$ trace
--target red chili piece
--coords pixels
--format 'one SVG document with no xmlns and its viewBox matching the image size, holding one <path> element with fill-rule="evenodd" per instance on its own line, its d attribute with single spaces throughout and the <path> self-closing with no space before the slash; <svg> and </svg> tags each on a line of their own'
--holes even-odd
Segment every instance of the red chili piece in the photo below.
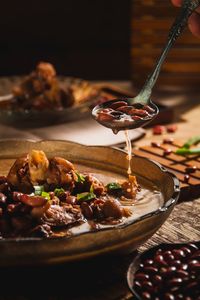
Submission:
<svg viewBox="0 0 200 300">
<path fill-rule="evenodd" d="M 172 125 L 168 125 L 166 128 L 167 132 L 170 133 L 174 133 L 177 129 L 177 125 L 173 124 Z"/>
<path fill-rule="evenodd" d="M 163 134 L 165 129 L 164 126 L 158 125 L 157 125 L 153 127 L 153 134 L 155 135 L 159 135 Z"/>
</svg>

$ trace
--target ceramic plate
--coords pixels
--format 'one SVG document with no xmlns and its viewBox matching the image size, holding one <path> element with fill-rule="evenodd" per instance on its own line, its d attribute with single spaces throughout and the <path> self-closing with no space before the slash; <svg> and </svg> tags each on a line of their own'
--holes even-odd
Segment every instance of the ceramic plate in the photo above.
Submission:
<svg viewBox="0 0 200 300">
<path fill-rule="evenodd" d="M 93 85 L 94 89 L 94 96 L 88 97 L 88 99 L 82 103 L 78 105 L 74 105 L 70 107 L 59 110 L 54 110 L 48 109 L 40 111 L 41 110 L 23 110 L 19 111 L 4 109 L 0 105 L 0 122 L 4 124 L 15 125 L 13 126 L 22 127 L 26 126 L 31 127 L 38 127 L 47 125 L 58 124 L 71 121 L 78 120 L 90 114 L 90 106 L 95 102 L 99 100 L 102 96 L 100 91 L 97 87 L 97 90 Z M 12 76 L 8 77 L 0 77 L 0 96 L 8 95 L 11 94 L 13 86 L 17 85 L 23 80 L 23 76 Z M 72 84 L 76 85 L 81 87 L 81 85 L 84 80 L 77 78 L 60 76 L 58 77 L 60 86 L 66 88 Z"/>
<path fill-rule="evenodd" d="M 117 225 L 107 226 L 99 230 L 76 232 L 70 237 L 65 237 L 45 239 L 39 238 L 28 238 L 4 239 L 0 240 L 0 265 L 45 264 L 50 264 L 84 259 L 103 254 L 118 253 L 127 253 L 134 250 L 151 237 L 167 218 L 176 202 L 179 194 L 179 182 L 173 175 L 157 163 L 145 158 L 134 156 L 132 160 L 132 168 L 134 173 L 137 177 L 139 184 L 148 189 L 155 189 L 161 196 L 162 200 L 159 205 L 155 205 L 154 198 L 140 206 L 133 209 L 133 218 Z M 1 175 L 6 175 L 10 167 L 16 158 L 33 149 L 39 149 L 44 151 L 49 156 L 60 156 L 66 158 L 71 161 L 81 170 L 86 170 L 101 176 L 106 176 L 110 178 L 126 178 L 127 164 L 126 153 L 119 149 L 101 146 L 85 146 L 80 144 L 64 141 L 42 141 L 38 142 L 24 141 L 12 141 L 0 141 L 0 165 Z"/>
</svg>

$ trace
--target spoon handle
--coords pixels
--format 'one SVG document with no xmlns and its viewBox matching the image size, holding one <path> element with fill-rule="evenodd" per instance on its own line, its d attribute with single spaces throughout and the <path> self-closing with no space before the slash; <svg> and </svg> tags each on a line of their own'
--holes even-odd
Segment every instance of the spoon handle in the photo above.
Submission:
<svg viewBox="0 0 200 300">
<path fill-rule="evenodd" d="M 200 0 L 183 0 L 183 3 L 179 13 L 170 29 L 167 41 L 157 62 L 154 69 L 148 78 L 140 92 L 138 96 L 136 97 L 139 102 L 148 103 L 150 100 L 152 89 L 155 84 L 157 79 L 160 72 L 161 67 L 168 53 L 168 52 L 178 37 L 182 32 L 186 26 L 189 17 L 192 13 L 200 4 Z"/>
</svg>

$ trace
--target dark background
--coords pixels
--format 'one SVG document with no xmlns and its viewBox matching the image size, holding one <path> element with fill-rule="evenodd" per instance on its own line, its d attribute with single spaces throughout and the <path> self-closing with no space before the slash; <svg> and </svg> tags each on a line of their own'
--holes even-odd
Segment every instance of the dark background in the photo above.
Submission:
<svg viewBox="0 0 200 300">
<path fill-rule="evenodd" d="M 129 79 L 130 75 L 130 37 L 130 0 L 67 0 L 50 1 L 45 0 L 35 1 L 24 0 L 20 1 L 4 1 L 1 3 L 0 18 L 0 76 L 22 74 L 29 73 L 39 61 L 48 61 L 54 64 L 59 74 L 70 76 L 81 77 L 87 79 Z"/>
</svg>

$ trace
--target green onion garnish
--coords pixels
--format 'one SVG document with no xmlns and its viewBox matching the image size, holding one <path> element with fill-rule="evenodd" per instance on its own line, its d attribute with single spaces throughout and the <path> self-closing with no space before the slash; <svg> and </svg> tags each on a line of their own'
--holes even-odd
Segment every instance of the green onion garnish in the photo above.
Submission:
<svg viewBox="0 0 200 300">
<path fill-rule="evenodd" d="M 96 198 L 96 195 L 92 192 L 82 192 L 84 193 L 77 194 L 77 200 L 80 201 L 89 201 Z"/>
<path fill-rule="evenodd" d="M 187 141 L 186 142 L 183 146 L 182 148 L 189 148 L 193 145 L 195 145 L 199 143 L 200 141 L 200 136 L 196 136 L 191 138 Z"/>
<path fill-rule="evenodd" d="M 42 197 L 48 200 L 50 200 L 50 196 L 48 192 L 43 191 L 41 194 Z"/>
<path fill-rule="evenodd" d="M 77 180 L 74 181 L 82 183 L 85 181 L 85 176 L 77 172 L 74 173 L 77 175 Z"/>
<path fill-rule="evenodd" d="M 107 190 L 117 190 L 122 189 L 121 185 L 119 183 L 113 182 L 111 183 L 109 183 L 105 186 L 109 189 Z"/>
<path fill-rule="evenodd" d="M 42 185 L 40 186 L 34 186 L 34 191 L 35 189 L 34 193 L 35 195 L 40 196 L 44 190 L 44 186 Z"/>
<path fill-rule="evenodd" d="M 59 197 L 60 195 L 61 194 L 65 192 L 66 191 L 62 188 L 56 188 L 54 191 L 55 196 Z"/>
<path fill-rule="evenodd" d="M 177 150 L 176 149 L 176 154 L 181 155 L 190 155 L 194 154 L 192 155 L 196 154 L 200 154 L 200 148 L 195 148 L 197 149 L 193 148 L 195 149 L 181 148 Z"/>
</svg>

